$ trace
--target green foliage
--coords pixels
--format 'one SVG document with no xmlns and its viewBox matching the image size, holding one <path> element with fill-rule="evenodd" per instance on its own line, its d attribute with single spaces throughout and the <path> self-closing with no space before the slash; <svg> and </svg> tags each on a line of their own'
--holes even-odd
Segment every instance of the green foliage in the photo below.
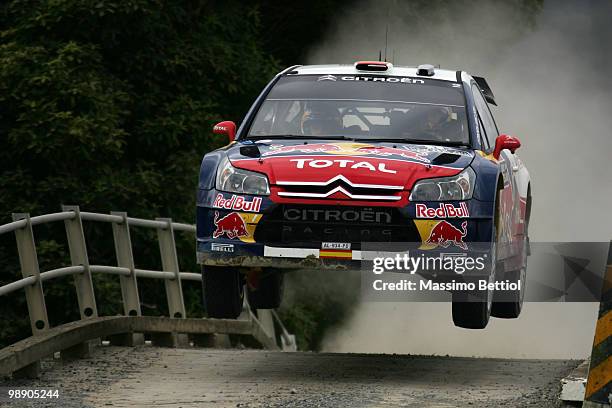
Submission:
<svg viewBox="0 0 612 408">
<path fill-rule="evenodd" d="M 285 290 L 284 299 L 278 314 L 290 333 L 295 333 L 299 350 L 319 350 L 322 345 L 323 337 L 329 329 L 338 325 L 348 318 L 359 299 L 361 289 L 360 284 L 360 275 L 358 271 L 319 271 L 306 270 L 288 273 L 285 277 Z"/>
<path fill-rule="evenodd" d="M 85 211 L 105 212 L 124 209 L 132 216 L 147 218 L 170 217 L 178 221 L 193 223 L 195 215 L 195 188 L 202 154 L 227 142 L 211 135 L 210 129 L 216 120 L 229 119 L 239 121 L 256 95 L 278 69 L 276 61 L 262 50 L 259 35 L 261 29 L 257 7 L 238 2 L 67 0 L 16 0 L 0 5 L 0 224 L 10 221 L 11 212 L 29 212 L 33 215 L 58 211 L 61 204 L 78 204 Z M 22 296 L 0 299 L 0 346 L 29 334 Z M 44 285 L 53 324 L 75 319 L 75 293 L 69 278 Z M 61 229 L 51 235 L 39 226 L 35 231 L 41 266 L 68 264 L 67 247 Z M 92 224 L 85 226 L 91 264 L 112 264 L 115 260 L 110 227 Z M 149 269 L 161 269 L 155 231 L 132 231 L 137 266 Z M 95 277 L 95 287 L 101 314 L 121 313 L 120 294 L 116 277 Z M 162 282 L 143 281 L 140 286 L 144 314 L 160 314 L 166 311 L 165 296 Z M 0 285 L 20 278 L 14 242 L 6 241 L 0 252 Z M 177 242 L 182 270 L 196 271 L 194 238 L 177 233 Z M 187 308 L 193 313 L 201 313 L 199 289 L 186 288 Z"/>
</svg>

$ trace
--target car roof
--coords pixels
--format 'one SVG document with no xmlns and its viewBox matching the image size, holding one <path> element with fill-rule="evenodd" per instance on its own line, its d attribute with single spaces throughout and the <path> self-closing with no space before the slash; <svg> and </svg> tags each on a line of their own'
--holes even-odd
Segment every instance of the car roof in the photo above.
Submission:
<svg viewBox="0 0 612 408">
<path fill-rule="evenodd" d="M 337 75 L 363 75 L 374 74 L 378 76 L 395 76 L 418 77 L 448 81 L 457 82 L 457 71 L 435 68 L 433 76 L 425 76 L 417 75 L 417 67 L 395 66 L 388 64 L 390 68 L 386 71 L 371 71 L 357 70 L 354 64 L 335 64 L 331 65 L 309 65 L 294 67 L 290 74 L 299 75 L 322 75 L 326 74 Z"/>
</svg>

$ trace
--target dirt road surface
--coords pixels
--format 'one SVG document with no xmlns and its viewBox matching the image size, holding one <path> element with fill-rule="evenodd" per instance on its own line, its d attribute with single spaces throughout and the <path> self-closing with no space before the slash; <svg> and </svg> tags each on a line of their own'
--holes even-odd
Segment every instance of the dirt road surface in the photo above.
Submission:
<svg viewBox="0 0 612 408">
<path fill-rule="evenodd" d="M 92 358 L 65 363 L 60 360 L 46 361 L 41 379 L 33 381 L 15 380 L 0 382 L 0 387 L 58 388 L 62 399 L 58 402 L 12 403 L 6 406 L 121 407 L 192 407 L 213 406 L 236 407 L 544 407 L 558 407 L 559 380 L 579 363 L 571 360 L 513 360 L 366 354 L 292 353 L 237 349 L 166 349 L 144 346 L 133 348 L 107 347 L 97 348 Z"/>
</svg>

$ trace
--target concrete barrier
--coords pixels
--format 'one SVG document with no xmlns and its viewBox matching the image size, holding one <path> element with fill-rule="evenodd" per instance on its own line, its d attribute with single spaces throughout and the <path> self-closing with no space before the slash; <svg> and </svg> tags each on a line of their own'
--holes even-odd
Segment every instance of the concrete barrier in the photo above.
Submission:
<svg viewBox="0 0 612 408">
<path fill-rule="evenodd" d="M 31 377 L 37 377 L 41 359 L 51 356 L 59 350 L 62 354 L 62 358 L 71 358 L 86 357 L 89 351 L 83 348 L 82 344 L 95 339 L 123 334 L 140 333 L 194 334 L 199 335 L 230 334 L 251 336 L 265 348 L 278 351 L 276 340 L 267 334 L 257 319 L 251 313 L 251 318 L 246 320 L 179 318 L 140 316 L 132 316 L 98 317 L 73 322 L 49 329 L 40 334 L 33 336 L 0 350 L 0 376 Z"/>
</svg>

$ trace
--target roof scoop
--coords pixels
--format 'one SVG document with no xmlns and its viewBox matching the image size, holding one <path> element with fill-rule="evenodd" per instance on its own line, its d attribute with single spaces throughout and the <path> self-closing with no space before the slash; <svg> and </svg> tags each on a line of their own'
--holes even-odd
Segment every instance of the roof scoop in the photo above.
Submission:
<svg viewBox="0 0 612 408">
<path fill-rule="evenodd" d="M 355 69 L 362 71 L 371 71 L 378 72 L 387 71 L 392 68 L 392 64 L 387 62 L 381 61 L 359 61 L 355 63 Z"/>
</svg>

